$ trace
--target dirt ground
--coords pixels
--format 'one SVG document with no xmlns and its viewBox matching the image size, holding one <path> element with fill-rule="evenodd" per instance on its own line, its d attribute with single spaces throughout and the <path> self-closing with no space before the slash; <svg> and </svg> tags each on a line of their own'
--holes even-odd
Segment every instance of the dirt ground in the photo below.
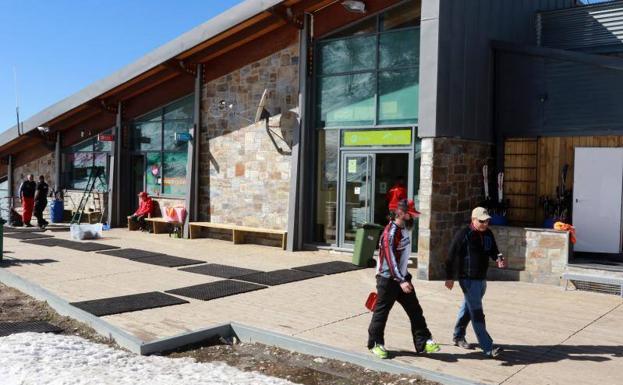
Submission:
<svg viewBox="0 0 623 385">
<path fill-rule="evenodd" d="M 307 385 L 406 385 L 410 384 L 429 385 L 439 385 L 438 383 L 427 381 L 414 376 L 393 375 L 369 370 L 362 367 L 338 361 L 305 355 L 257 343 L 250 344 L 228 339 L 220 338 L 165 354 L 171 358 L 190 357 L 200 362 L 220 361 L 245 371 L 254 371 L 288 380 L 295 383 Z M 89 327 L 68 317 L 60 316 L 44 302 L 38 301 L 12 288 L 0 284 L 0 322 L 44 320 L 64 330 L 63 334 L 80 336 L 94 342 L 107 344 L 118 348 L 113 341 L 102 337 Z"/>
</svg>

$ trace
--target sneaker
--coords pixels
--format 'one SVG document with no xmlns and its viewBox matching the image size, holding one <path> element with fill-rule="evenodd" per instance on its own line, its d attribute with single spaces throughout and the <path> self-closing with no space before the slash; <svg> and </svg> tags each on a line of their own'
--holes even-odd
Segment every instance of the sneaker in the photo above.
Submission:
<svg viewBox="0 0 623 385">
<path fill-rule="evenodd" d="M 454 339 L 454 345 L 465 349 L 471 349 L 471 345 L 467 342 L 465 338 L 461 338 L 457 339 Z"/>
<path fill-rule="evenodd" d="M 440 345 L 432 339 L 428 339 L 430 340 L 427 340 L 424 351 L 427 353 L 435 353 L 440 351 Z"/>
<path fill-rule="evenodd" d="M 494 347 L 491 351 L 487 352 L 485 352 L 485 355 L 490 358 L 496 358 L 503 352 L 503 348 L 499 347 Z"/>
<path fill-rule="evenodd" d="M 375 344 L 375 346 L 374 347 L 370 349 L 370 352 L 380 359 L 387 359 L 388 357 L 388 352 L 385 348 L 384 345 L 379 344 Z"/>
</svg>

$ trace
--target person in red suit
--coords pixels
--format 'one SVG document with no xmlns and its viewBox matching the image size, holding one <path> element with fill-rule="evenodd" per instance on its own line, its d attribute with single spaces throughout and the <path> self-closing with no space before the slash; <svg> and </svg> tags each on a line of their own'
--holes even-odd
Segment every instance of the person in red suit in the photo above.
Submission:
<svg viewBox="0 0 623 385">
<path fill-rule="evenodd" d="M 142 192 L 138 194 L 139 198 L 139 206 L 137 210 L 133 213 L 130 219 L 138 224 L 139 228 L 143 231 L 147 229 L 145 218 L 150 217 L 153 212 L 154 204 L 152 199 L 147 192 Z"/>
<path fill-rule="evenodd" d="M 402 200 L 407 199 L 407 189 L 404 183 L 404 177 L 398 177 L 393 185 L 386 194 L 386 199 L 388 203 L 390 213 L 395 212 L 399 202 Z"/>
<path fill-rule="evenodd" d="M 37 185 L 34 179 L 34 174 L 29 174 L 26 179 L 21 185 L 19 190 L 20 198 L 22 205 L 22 217 L 24 226 L 29 227 L 33 227 L 30 223 L 32 216 L 34 207 L 35 199 L 35 194 Z"/>
</svg>

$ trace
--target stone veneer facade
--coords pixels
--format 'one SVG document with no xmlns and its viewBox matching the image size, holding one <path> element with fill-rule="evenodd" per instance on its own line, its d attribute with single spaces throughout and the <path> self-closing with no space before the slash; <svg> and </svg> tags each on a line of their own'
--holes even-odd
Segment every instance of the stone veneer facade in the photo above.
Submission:
<svg viewBox="0 0 623 385">
<path fill-rule="evenodd" d="M 55 185 L 55 162 L 54 151 L 23 165 L 14 167 L 13 172 L 13 190 L 14 196 L 19 196 L 19 187 L 28 174 L 33 174 L 37 182 L 39 176 L 43 175 L 51 190 Z"/>
<path fill-rule="evenodd" d="M 527 282 L 560 285 L 562 281 L 561 277 L 567 265 L 569 256 L 569 236 L 568 232 L 549 229 L 535 229 L 519 227 L 501 226 L 492 226 L 491 228 L 495 236 L 499 249 L 505 256 L 509 265 L 507 270 L 496 269 L 492 261 L 489 276 L 493 278 L 508 279 Z"/>
<path fill-rule="evenodd" d="M 451 241 L 455 233 L 460 227 L 469 223 L 471 210 L 481 202 L 483 197 L 482 166 L 486 164 L 492 165 L 493 145 L 490 143 L 452 138 L 423 138 L 421 145 L 421 158 L 419 200 L 421 215 L 419 221 L 418 252 L 418 279 L 445 279 L 444 264 Z"/>
<path fill-rule="evenodd" d="M 285 230 L 287 226 L 291 156 L 277 152 L 268 135 L 264 122 L 252 123 L 264 89 L 268 89 L 268 98 L 266 108 L 272 115 L 270 122 L 271 128 L 289 141 L 298 120 L 298 42 L 263 59 L 245 66 L 218 79 L 209 82 L 203 87 L 202 102 L 202 120 L 200 149 L 199 220 Z M 218 110 L 219 100 L 234 104 L 232 110 Z M 281 148 L 289 151 L 289 146 L 277 138 Z"/>
</svg>

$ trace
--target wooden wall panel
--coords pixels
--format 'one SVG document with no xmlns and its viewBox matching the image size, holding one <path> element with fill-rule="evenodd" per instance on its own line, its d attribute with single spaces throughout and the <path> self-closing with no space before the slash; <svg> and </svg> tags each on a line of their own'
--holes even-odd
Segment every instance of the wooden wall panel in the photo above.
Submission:
<svg viewBox="0 0 623 385">
<path fill-rule="evenodd" d="M 535 221 L 535 212 L 537 204 L 537 167 L 538 163 L 537 158 L 537 143 L 536 139 L 509 139 L 505 141 L 504 156 L 505 173 L 504 180 L 504 196 L 509 202 L 507 214 L 510 223 L 518 225 L 532 225 Z"/>
<path fill-rule="evenodd" d="M 520 225 L 541 225 L 544 219 L 544 214 L 539 202 L 540 197 L 548 196 L 552 198 L 556 197 L 556 189 L 561 183 L 561 176 L 563 165 L 568 164 L 566 188 L 572 190 L 574 177 L 573 172 L 575 147 L 623 147 L 623 136 L 570 136 L 568 137 L 541 137 L 537 139 L 507 139 L 505 143 L 505 196 L 510 200 L 509 223 Z M 534 202 L 533 209 L 529 210 L 530 203 Z M 532 151 L 537 155 L 529 155 Z"/>
</svg>

